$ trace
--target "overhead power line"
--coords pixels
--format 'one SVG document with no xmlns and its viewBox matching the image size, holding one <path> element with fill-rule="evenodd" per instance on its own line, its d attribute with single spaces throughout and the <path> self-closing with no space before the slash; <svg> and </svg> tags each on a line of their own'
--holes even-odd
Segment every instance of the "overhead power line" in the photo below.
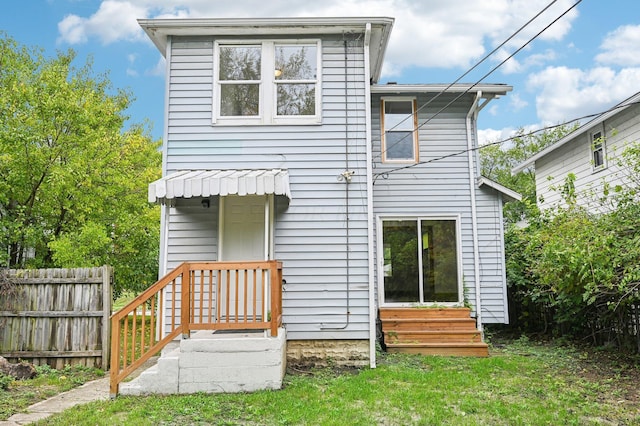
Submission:
<svg viewBox="0 0 640 426">
<path fill-rule="evenodd" d="M 577 6 L 583 0 L 577 0 L 576 2 L 532 37 L 525 43 L 497 65 L 484 75 L 478 80 L 462 92 L 440 109 L 437 112 L 415 128 L 410 134 L 416 132 L 427 124 L 444 111 L 455 102 L 463 96 L 470 92 L 473 88 L 479 85 L 483 80 L 494 72 L 527 46 L 549 28 Z M 410 135 L 406 135 L 392 145 L 381 150 L 380 154 L 376 154 L 373 159 L 379 158 L 380 156 L 390 148 L 403 141 L 403 140 Z M 547 9 L 551 4 L 546 7 L 537 15 L 525 24 L 525 26 Z M 445 92 L 443 89 L 438 95 L 438 96 Z M 521 31 L 522 28 L 517 31 Z"/>
<path fill-rule="evenodd" d="M 415 112 L 418 112 L 425 108 L 461 80 L 503 47 L 517 35 L 554 4 L 559 0 L 553 0 L 528 21 L 519 28 L 499 45 L 481 59 L 474 65 L 457 78 L 456 80 L 449 84 L 432 98 L 428 100 L 425 104 L 419 107 Z M 393 130 L 405 121 L 412 117 L 409 114 L 408 116 L 389 129 L 389 131 Z"/>
<path fill-rule="evenodd" d="M 586 115 L 554 125 L 546 126 L 528 133 L 518 134 L 505 139 L 492 142 L 479 146 L 454 152 L 449 154 L 423 161 L 399 167 L 379 173 L 374 173 L 373 178 L 374 182 L 381 177 L 385 180 L 389 174 L 402 170 L 442 160 L 459 155 L 465 154 L 471 151 L 476 151 L 495 145 L 499 145 L 520 138 L 532 136 L 538 133 L 564 126 L 586 119 L 596 117 L 618 109 L 633 105 L 639 105 L 640 101 L 626 103 L 620 104 L 603 111 Z"/>
</svg>

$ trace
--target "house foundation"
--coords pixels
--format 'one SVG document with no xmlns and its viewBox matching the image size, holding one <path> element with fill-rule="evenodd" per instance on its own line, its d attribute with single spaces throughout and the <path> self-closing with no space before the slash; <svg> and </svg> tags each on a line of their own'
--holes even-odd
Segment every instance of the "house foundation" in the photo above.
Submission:
<svg viewBox="0 0 640 426">
<path fill-rule="evenodd" d="M 287 342 L 287 362 L 293 366 L 316 367 L 332 366 L 357 367 L 365 367 L 369 365 L 369 344 L 368 340 L 291 340 Z"/>
</svg>

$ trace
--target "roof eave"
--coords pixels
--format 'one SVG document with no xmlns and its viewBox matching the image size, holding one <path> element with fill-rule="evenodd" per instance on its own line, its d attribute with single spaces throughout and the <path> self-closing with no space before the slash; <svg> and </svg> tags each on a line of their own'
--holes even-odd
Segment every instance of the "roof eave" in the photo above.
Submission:
<svg viewBox="0 0 640 426">
<path fill-rule="evenodd" d="M 511 169 L 511 173 L 514 175 L 535 163 L 538 160 L 585 133 L 594 126 L 622 112 L 636 103 L 640 101 L 640 92 L 639 92 L 626 99 L 604 113 L 599 115 L 557 141 L 543 150 Z"/>
<path fill-rule="evenodd" d="M 450 84 L 386 84 L 374 85 L 370 88 L 372 93 L 381 94 L 425 93 L 440 93 L 444 91 L 446 93 L 458 93 L 469 92 L 474 94 L 480 91 L 490 97 L 501 96 L 505 95 L 513 89 L 513 87 L 505 84 L 475 84 L 457 83 L 452 85 Z"/>
<path fill-rule="evenodd" d="M 377 81 L 380 77 L 384 55 L 395 18 L 387 17 L 337 17 L 333 18 L 315 17 L 301 18 L 267 18 L 245 19 L 138 19 L 139 24 L 161 53 L 166 56 L 167 41 L 170 36 L 197 36 L 201 35 L 216 36 L 294 35 L 341 34 L 351 32 L 360 32 L 366 29 L 367 24 L 371 24 L 370 64 L 372 81 Z"/>
<path fill-rule="evenodd" d="M 485 185 L 499 192 L 508 198 L 515 201 L 522 201 L 522 195 L 517 192 L 510 189 L 494 181 L 483 176 L 481 176 L 478 181 L 478 187 Z"/>
</svg>

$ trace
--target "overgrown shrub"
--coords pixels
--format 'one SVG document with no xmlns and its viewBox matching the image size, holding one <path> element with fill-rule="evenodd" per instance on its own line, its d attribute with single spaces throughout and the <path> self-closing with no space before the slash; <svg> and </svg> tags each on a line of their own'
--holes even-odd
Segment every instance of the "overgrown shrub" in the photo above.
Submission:
<svg viewBox="0 0 640 426">
<path fill-rule="evenodd" d="M 533 218 L 526 229 L 511 228 L 506 232 L 507 276 L 517 326 L 526 330 L 589 339 L 596 345 L 610 344 L 640 352 L 640 204 L 637 199 L 637 186 L 632 183 L 626 188 L 614 187 L 615 197 L 603 197 L 599 200 L 615 207 L 605 213 L 593 214 L 576 204 L 573 177 L 569 175 L 562 190 L 565 205 L 546 212 L 537 218 Z M 634 145 L 623 156 L 628 163 L 627 171 L 637 171 L 640 166 L 640 147 Z"/>
<path fill-rule="evenodd" d="M 13 381 L 13 377 L 4 374 L 0 372 L 0 390 L 4 391 L 8 390 L 9 386 Z"/>
</svg>

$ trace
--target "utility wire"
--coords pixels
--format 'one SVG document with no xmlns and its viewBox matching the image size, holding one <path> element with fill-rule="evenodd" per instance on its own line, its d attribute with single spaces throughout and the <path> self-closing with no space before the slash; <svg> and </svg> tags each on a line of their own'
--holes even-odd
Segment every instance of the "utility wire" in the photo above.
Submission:
<svg viewBox="0 0 640 426">
<path fill-rule="evenodd" d="M 601 112 L 585 115 L 559 124 L 547 126 L 524 134 L 517 134 L 508 138 L 496 141 L 479 146 L 454 152 L 449 154 L 412 164 L 400 167 L 383 172 L 374 174 L 373 178 L 374 182 L 380 177 L 387 179 L 389 174 L 402 170 L 408 169 L 416 166 L 430 163 L 459 155 L 465 154 L 471 151 L 477 151 L 493 145 L 499 145 L 511 141 L 515 139 L 529 137 L 541 132 L 568 125 L 582 120 L 599 116 L 618 109 L 640 104 L 640 101 L 636 101 L 617 105 Z"/>
<path fill-rule="evenodd" d="M 454 81 L 448 85 L 416 110 L 415 114 L 425 108 L 452 87 L 475 69 L 495 53 L 503 47 L 517 35 L 554 4 L 559 0 L 553 0 L 533 17 L 519 28 L 515 32 L 469 69 L 461 75 Z M 409 115 L 386 131 L 392 131 L 405 121 L 412 117 L 412 115 Z"/>
<path fill-rule="evenodd" d="M 573 5 L 566 10 L 559 16 L 537 33 L 524 44 L 505 59 L 480 78 L 479 80 L 474 83 L 435 113 L 434 115 L 430 117 L 414 129 L 411 133 L 415 133 L 444 111 L 455 102 L 463 96 L 470 92 L 475 87 L 480 84 L 483 80 L 494 72 L 527 46 L 544 32 L 578 5 L 582 2 L 582 0 L 578 0 Z M 391 146 L 387 148 L 379 154 L 373 157 L 373 159 L 379 158 L 383 152 L 387 152 L 388 149 L 403 141 L 408 135 L 406 135 Z"/>
</svg>

